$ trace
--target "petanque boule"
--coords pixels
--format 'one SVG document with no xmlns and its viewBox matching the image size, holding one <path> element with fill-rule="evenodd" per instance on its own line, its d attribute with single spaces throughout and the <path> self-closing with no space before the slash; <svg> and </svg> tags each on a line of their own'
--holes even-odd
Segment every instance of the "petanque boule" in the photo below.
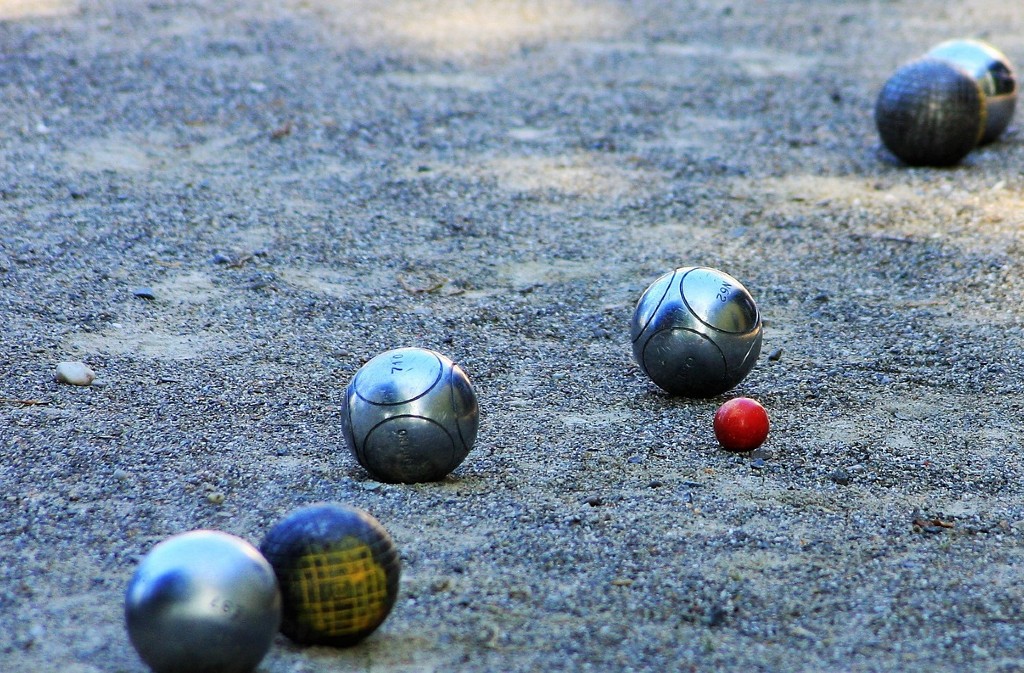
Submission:
<svg viewBox="0 0 1024 673">
<path fill-rule="evenodd" d="M 400 562 L 397 550 L 389 534 L 375 518 L 358 508 L 333 503 L 319 503 L 294 510 L 273 526 L 260 544 L 260 548 L 274 569 L 282 591 L 283 615 L 280 631 L 297 643 L 350 647 L 377 629 L 391 611 L 397 596 L 400 574 Z"/>
<path fill-rule="evenodd" d="M 171 537 L 158 544 L 142 559 L 128 586 L 125 601 L 125 618 L 129 638 L 143 661 L 156 673 L 247 673 L 255 669 L 267 652 L 281 621 L 281 599 L 273 568 L 254 546 L 236 536 L 213 530 L 197 530 Z"/>
<path fill-rule="evenodd" d="M 956 39 L 943 42 L 929 50 L 927 56 L 949 62 L 963 69 L 975 80 L 983 96 L 984 117 L 983 128 L 979 144 L 986 144 L 998 139 L 1011 122 L 1015 109 L 1018 96 L 1019 84 L 1015 68 L 1005 54 L 986 42 L 972 39 Z"/>
<path fill-rule="evenodd" d="M 400 348 L 379 354 L 361 367 L 347 387 L 342 409 L 342 430 L 348 448 L 359 463 L 377 480 L 394 483 L 414 483 L 440 480 L 461 464 L 472 448 L 476 438 L 479 420 L 478 404 L 473 386 L 462 368 L 440 353 L 422 348 Z"/>
<path fill-rule="evenodd" d="M 756 363 L 762 341 L 762 319 L 752 296 L 740 282 L 725 272 L 707 267 L 683 267 L 663 275 L 648 287 L 639 300 L 630 325 L 634 359 L 654 383 L 669 393 L 690 397 L 712 397 L 732 388 L 745 378 Z"/>
<path fill-rule="evenodd" d="M 993 142 L 1004 132 L 1013 117 L 1019 90 L 1019 82 L 1013 65 L 1003 53 L 986 42 L 970 39 L 954 39 L 937 44 L 922 57 L 900 66 L 886 81 L 876 100 L 875 121 L 882 142 L 898 159 L 911 166 L 948 166 L 956 164 L 978 145 Z"/>
<path fill-rule="evenodd" d="M 885 83 L 878 96 L 875 107 L 875 122 L 882 142 L 898 159 L 911 166 L 951 166 L 962 160 L 980 141 L 984 127 L 984 101 L 981 89 L 969 73 L 959 66 L 938 58 L 924 57 L 899 67 Z"/>
</svg>

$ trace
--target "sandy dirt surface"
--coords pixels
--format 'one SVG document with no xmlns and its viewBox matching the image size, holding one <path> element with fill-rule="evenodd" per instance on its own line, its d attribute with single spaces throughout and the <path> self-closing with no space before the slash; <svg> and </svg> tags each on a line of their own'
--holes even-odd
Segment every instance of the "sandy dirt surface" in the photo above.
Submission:
<svg viewBox="0 0 1024 673">
<path fill-rule="evenodd" d="M 162 538 L 197 528 L 215 528 L 258 542 L 273 523 L 296 506 L 327 500 L 362 506 L 386 525 L 402 551 L 400 599 L 379 632 L 352 649 L 303 648 L 278 637 L 259 671 L 1024 671 L 1024 463 L 1022 459 L 1024 146 L 1016 128 L 951 169 L 907 169 L 881 150 L 871 117 L 877 91 L 897 66 L 949 37 L 983 37 L 1024 65 L 1024 6 L 1017 2 L 882 1 L 431 0 L 0 0 L 0 649 L 0 671 L 143 672 L 122 622 L 124 591 L 138 560 Z M 465 463 L 443 482 L 412 486 L 379 484 L 355 463 L 340 440 L 339 408 L 346 383 L 368 358 L 399 345 L 435 348 L 462 364 L 475 384 L 481 407 L 480 438 Z M 658 391 L 632 361 L 628 322 L 641 291 L 666 270 L 689 265 L 715 266 L 742 280 L 765 317 L 764 349 L 756 368 L 736 389 L 710 401 L 673 398 Z M 773 417 L 769 441 L 752 455 L 719 450 L 710 423 L 718 404 L 736 395 L 757 397 Z M 88 388 L 56 383 L 54 369 L 65 360 L 83 360 L 98 376 Z"/>
</svg>

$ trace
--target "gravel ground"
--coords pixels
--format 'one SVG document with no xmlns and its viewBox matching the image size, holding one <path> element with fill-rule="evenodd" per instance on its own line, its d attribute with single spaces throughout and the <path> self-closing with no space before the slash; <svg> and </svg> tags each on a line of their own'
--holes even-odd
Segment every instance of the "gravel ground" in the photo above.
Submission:
<svg viewBox="0 0 1024 673">
<path fill-rule="evenodd" d="M 1015 128 L 953 169 L 906 169 L 880 150 L 871 115 L 876 93 L 894 68 L 948 37 L 981 36 L 1024 64 L 1024 6 L 1017 2 L 921 0 L 787 1 L 369 0 L 0 0 L 0 363 L 0 667 L 6 672 L 143 672 L 123 627 L 123 591 L 140 557 L 165 536 L 208 526 L 258 541 L 273 522 L 296 506 L 330 499 L 366 508 L 388 528 L 402 551 L 400 600 L 379 632 L 353 649 L 299 648 L 279 636 L 259 671 L 1024 671 L 1024 518 L 1022 453 L 1024 146 Z M 466 462 L 441 484 L 379 485 L 354 463 L 338 437 L 342 389 L 363 361 L 405 344 L 435 348 L 464 365 L 482 404 L 479 440 Z M 744 281 L 767 320 L 758 367 L 733 392 L 708 401 L 661 394 L 632 363 L 627 326 L 645 286 L 668 269 L 694 264 L 717 266 Z M 736 394 L 759 398 L 773 418 L 770 440 L 750 456 L 719 450 L 710 426 L 717 405 Z M 88 388 L 55 382 L 55 367 L 64 360 L 83 360 L 98 376 Z"/>
</svg>

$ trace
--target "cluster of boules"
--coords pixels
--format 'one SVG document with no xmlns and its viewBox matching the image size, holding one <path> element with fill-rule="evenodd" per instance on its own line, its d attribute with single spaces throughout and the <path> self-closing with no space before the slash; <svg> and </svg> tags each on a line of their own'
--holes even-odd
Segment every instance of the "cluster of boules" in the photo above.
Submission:
<svg viewBox="0 0 1024 673">
<path fill-rule="evenodd" d="M 941 43 L 921 57 L 902 66 L 886 81 L 876 101 L 875 122 L 883 144 L 901 161 L 912 166 L 949 166 L 957 164 L 978 145 L 993 142 L 1003 133 L 1011 121 L 1017 100 L 1019 85 L 1015 69 L 1006 56 L 993 46 L 978 40 L 960 39 Z"/>
<path fill-rule="evenodd" d="M 640 297 L 633 314 L 631 333 L 634 358 L 641 369 L 656 385 L 672 395 L 699 398 L 711 398 L 734 388 L 750 373 L 757 361 L 763 339 L 763 322 L 758 308 L 751 294 L 735 277 L 717 269 L 699 266 L 678 268 L 663 275 L 652 283 Z M 753 399 L 742 397 L 726 401 L 715 415 L 713 425 L 717 439 L 724 449 L 737 452 L 748 452 L 760 447 L 767 437 L 769 428 L 768 414 L 763 407 Z"/>
<path fill-rule="evenodd" d="M 293 510 L 269 529 L 258 548 L 239 537 L 215 530 L 197 530 L 173 536 L 156 545 L 141 561 L 128 586 L 124 607 L 128 634 L 140 657 L 156 673 L 249 673 L 260 664 L 278 631 L 298 644 L 348 647 L 374 632 L 390 613 L 399 592 L 400 560 L 393 540 L 376 519 L 358 508 L 332 503 L 318 503 Z M 395 484 L 442 480 L 464 461 L 476 440 L 479 418 L 477 395 L 465 371 L 447 357 L 429 349 L 409 347 L 385 351 L 362 365 L 346 388 L 341 407 L 341 433 L 352 456 L 374 479 Z M 714 397 L 738 385 L 755 366 L 762 345 L 762 318 L 752 296 L 737 279 L 717 269 L 699 266 L 671 270 L 649 286 L 637 303 L 632 322 L 633 353 L 638 364 L 654 383 L 672 395 L 702 398 Z M 715 419 L 715 433 L 724 449 L 746 453 L 758 447 L 768 434 L 767 412 L 754 400 L 739 397 L 723 404 Z"/>
<path fill-rule="evenodd" d="M 140 657 L 155 673 L 249 673 L 257 667 L 270 648 L 278 630 L 294 642 L 306 645 L 351 646 L 372 633 L 388 617 L 397 597 L 400 574 L 399 554 L 389 534 L 375 518 L 359 508 L 333 503 L 319 503 L 292 510 L 269 530 L 258 549 L 244 539 L 221 531 L 202 529 L 171 536 L 156 545 L 143 557 L 129 583 L 125 598 L 125 618 L 129 638 Z"/>
</svg>

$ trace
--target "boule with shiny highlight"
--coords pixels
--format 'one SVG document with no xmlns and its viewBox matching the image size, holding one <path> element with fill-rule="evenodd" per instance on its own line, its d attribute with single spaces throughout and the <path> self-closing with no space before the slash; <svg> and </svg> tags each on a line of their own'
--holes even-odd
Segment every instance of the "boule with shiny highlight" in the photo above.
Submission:
<svg viewBox="0 0 1024 673">
<path fill-rule="evenodd" d="M 927 56 L 947 61 L 961 68 L 971 75 L 981 89 L 984 102 L 984 127 L 979 144 L 987 144 L 999 138 L 1009 125 L 1013 117 L 1019 93 L 1019 81 L 1015 68 L 1007 56 L 993 46 L 981 40 L 967 39 L 956 39 L 941 43 L 930 50 Z"/>
<path fill-rule="evenodd" d="M 393 483 L 415 483 L 441 480 L 462 463 L 474 445 L 479 424 L 479 411 L 475 391 L 465 371 L 446 356 L 425 348 L 399 348 L 379 354 L 361 367 L 347 387 L 342 409 L 342 432 L 349 450 L 359 463 L 377 480 Z"/>
<path fill-rule="evenodd" d="M 269 649 L 281 622 L 281 599 L 274 571 L 268 562 L 254 546 L 235 536 L 214 530 L 196 530 L 168 538 L 153 547 L 140 562 L 128 586 L 125 599 L 125 620 L 130 641 L 144 662 L 156 673 L 248 673 L 256 668 Z"/>
<path fill-rule="evenodd" d="M 744 379 L 755 365 L 761 348 L 763 329 L 760 313 L 751 295 L 739 281 L 727 273 L 708 267 L 683 267 L 663 275 L 650 285 L 638 301 L 631 324 L 632 349 L 635 361 L 657 386 L 674 395 L 702 398 L 713 397 L 734 387 Z"/>
</svg>

